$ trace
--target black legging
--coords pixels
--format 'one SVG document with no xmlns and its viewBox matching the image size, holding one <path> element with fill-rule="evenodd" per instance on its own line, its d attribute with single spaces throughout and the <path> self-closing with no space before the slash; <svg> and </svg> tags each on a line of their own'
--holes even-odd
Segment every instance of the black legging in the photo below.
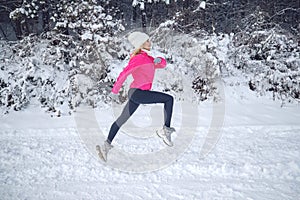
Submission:
<svg viewBox="0 0 300 200">
<path fill-rule="evenodd" d="M 144 90 L 133 88 L 131 88 L 128 93 L 128 101 L 123 110 L 121 114 L 116 121 L 112 124 L 107 140 L 110 144 L 112 142 L 115 136 L 120 128 L 130 117 L 136 110 L 139 106 L 141 104 L 143 104 L 164 103 L 164 115 L 165 125 L 166 127 L 170 127 L 171 120 L 173 108 L 173 101 L 174 101 L 172 96 L 164 93 L 154 91 Z"/>
</svg>

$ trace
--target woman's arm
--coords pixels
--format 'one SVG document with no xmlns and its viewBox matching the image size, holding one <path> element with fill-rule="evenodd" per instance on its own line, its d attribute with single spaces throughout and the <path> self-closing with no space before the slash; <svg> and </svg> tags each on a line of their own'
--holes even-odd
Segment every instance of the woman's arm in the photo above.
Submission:
<svg viewBox="0 0 300 200">
<path fill-rule="evenodd" d="M 131 64 L 130 66 L 131 63 L 129 63 L 119 75 L 112 89 L 112 93 L 117 94 L 118 94 L 118 93 L 124 82 L 128 76 L 129 75 L 135 70 L 135 66 L 134 68 Z"/>
<path fill-rule="evenodd" d="M 115 94 L 117 94 L 122 86 L 127 77 L 132 73 L 143 63 L 143 59 L 138 55 L 130 59 L 130 60 L 128 64 L 119 75 L 112 89 L 112 92 Z"/>
<path fill-rule="evenodd" d="M 155 68 L 165 68 L 167 63 L 166 64 L 166 60 L 165 59 L 161 57 L 157 57 L 156 59 L 160 59 L 160 62 L 156 63 L 154 63 Z"/>
</svg>

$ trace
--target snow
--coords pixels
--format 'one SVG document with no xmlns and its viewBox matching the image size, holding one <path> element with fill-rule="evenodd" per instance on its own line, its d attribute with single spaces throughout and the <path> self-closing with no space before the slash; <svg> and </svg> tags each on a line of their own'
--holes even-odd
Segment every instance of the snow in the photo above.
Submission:
<svg viewBox="0 0 300 200">
<path fill-rule="evenodd" d="M 206 7 L 206 2 L 205 1 L 201 1 L 200 5 L 199 6 L 200 8 L 205 9 Z"/>
<path fill-rule="evenodd" d="M 161 116 L 161 106 L 145 106 L 134 114 L 133 118 L 135 125 L 130 133 L 130 125 L 124 127 L 114 140 L 114 150 L 108 157 L 112 161 L 118 150 L 131 155 L 137 152 L 141 155 L 153 155 L 159 150 L 167 149 L 176 152 L 176 147 L 180 147 L 179 135 L 194 135 L 187 148 L 172 161 L 154 170 L 134 172 L 110 162 L 104 163 L 98 158 L 93 145 L 86 142 L 84 137 L 88 136 L 95 143 L 100 143 L 102 138 L 106 137 L 110 125 L 122 107 L 114 105 L 97 109 L 85 108 L 79 109 L 74 116 L 51 117 L 35 105 L 31 105 L 28 109 L 1 116 L 0 147 L 0 191 L 1 199 L 180 199 L 298 199 L 300 192 L 299 188 L 300 176 L 299 148 L 300 136 L 300 107 L 295 103 L 282 108 L 280 103 L 263 97 L 257 98 L 255 93 L 246 92 L 245 87 L 240 85 L 235 87 L 225 85 L 225 98 L 223 102 L 225 106 L 224 123 L 220 130 L 220 137 L 209 153 L 204 157 L 199 157 L 206 139 L 207 139 L 213 115 L 213 104 L 207 101 L 197 106 L 191 103 L 192 112 L 183 111 L 181 101 L 176 101 L 173 116 L 173 125 L 178 131 L 174 137 L 175 143 L 173 149 L 164 145 L 161 140 L 152 133 L 144 133 L 143 137 L 138 137 L 142 130 L 152 130 L 146 126 L 154 122 L 153 116 Z M 197 122 L 195 133 L 189 132 L 191 124 L 196 118 Z M 190 123 L 182 124 L 183 116 L 190 117 Z M 94 115 L 81 115 L 82 111 L 93 111 Z M 88 124 L 93 125 L 84 129 L 79 129 Z"/>
<path fill-rule="evenodd" d="M 93 38 L 93 34 L 89 33 L 84 33 L 81 37 L 82 40 L 92 40 Z"/>
</svg>

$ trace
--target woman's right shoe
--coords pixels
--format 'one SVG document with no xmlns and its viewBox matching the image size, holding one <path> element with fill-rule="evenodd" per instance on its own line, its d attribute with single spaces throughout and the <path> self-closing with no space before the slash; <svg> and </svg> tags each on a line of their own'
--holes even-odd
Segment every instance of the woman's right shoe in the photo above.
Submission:
<svg viewBox="0 0 300 200">
<path fill-rule="evenodd" d="M 109 144 L 106 140 L 103 145 L 99 146 L 98 144 L 96 147 L 96 149 L 98 152 L 99 157 L 105 161 L 106 163 L 107 159 L 107 155 L 109 151 L 109 150 L 113 148 L 113 145 Z"/>
<path fill-rule="evenodd" d="M 159 137 L 163 139 L 164 143 L 168 145 L 169 146 L 173 146 L 173 142 L 171 140 L 171 134 L 176 131 L 175 130 L 173 127 L 166 127 L 164 124 L 163 129 L 156 131 L 156 132 Z"/>
</svg>

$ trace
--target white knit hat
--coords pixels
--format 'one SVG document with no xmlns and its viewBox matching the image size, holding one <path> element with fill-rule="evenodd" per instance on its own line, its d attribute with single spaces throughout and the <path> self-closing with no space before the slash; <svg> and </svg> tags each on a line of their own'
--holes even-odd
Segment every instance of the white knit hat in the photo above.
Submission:
<svg viewBox="0 0 300 200">
<path fill-rule="evenodd" d="M 129 42 L 137 49 L 141 47 L 149 38 L 149 37 L 146 33 L 140 32 L 132 32 L 128 37 Z"/>
</svg>

